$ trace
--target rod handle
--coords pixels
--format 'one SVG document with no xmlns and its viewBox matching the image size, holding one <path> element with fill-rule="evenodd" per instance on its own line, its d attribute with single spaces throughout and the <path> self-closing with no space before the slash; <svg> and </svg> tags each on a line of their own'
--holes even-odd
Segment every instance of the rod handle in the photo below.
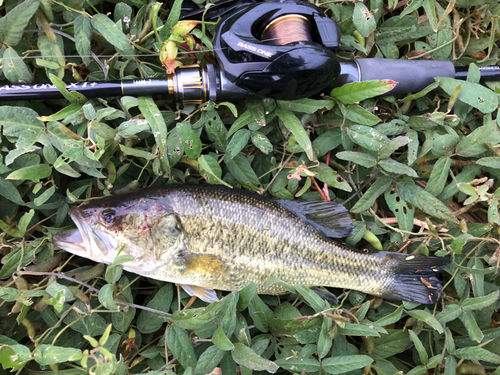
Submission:
<svg viewBox="0 0 500 375">
<path fill-rule="evenodd" d="M 368 58 L 364 59 L 358 59 L 354 60 L 358 66 L 359 76 L 359 81 L 389 79 L 398 82 L 395 88 L 387 94 L 392 95 L 415 93 L 420 91 L 435 81 L 435 77 L 446 77 L 455 78 L 455 69 L 453 63 L 449 61 L 419 60 L 406 60 Z"/>
</svg>

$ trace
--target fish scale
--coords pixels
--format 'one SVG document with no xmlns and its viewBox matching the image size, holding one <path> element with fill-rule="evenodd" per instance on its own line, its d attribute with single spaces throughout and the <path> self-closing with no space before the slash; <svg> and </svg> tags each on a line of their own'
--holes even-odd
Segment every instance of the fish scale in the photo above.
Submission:
<svg viewBox="0 0 500 375">
<path fill-rule="evenodd" d="M 439 296 L 441 285 L 434 275 L 448 263 L 446 259 L 384 252 L 369 254 L 356 251 L 328 237 L 338 232 L 347 235 L 352 227 L 352 221 L 344 208 L 333 202 L 272 200 L 254 193 L 212 185 L 168 185 L 126 195 L 95 200 L 70 212 L 79 229 L 83 244 L 69 246 L 70 238 L 74 239 L 74 233 L 58 234 L 53 242 L 60 248 L 81 249 L 79 255 L 91 257 L 85 254 L 100 252 L 96 245 L 88 252 L 89 244 L 104 243 L 101 259 L 112 259 L 111 244 L 123 246 L 120 255 L 131 254 L 135 261 L 123 264 L 125 269 L 148 277 L 177 283 L 184 286 L 187 291 L 208 301 L 215 299 L 213 289 L 226 290 L 239 290 L 252 281 L 256 283 L 258 293 L 283 295 L 286 291 L 280 284 L 266 285 L 269 278 L 277 278 L 291 285 L 322 286 L 353 289 L 378 296 L 433 304 Z M 213 296 L 207 298 L 203 291 Z M 98 237 L 98 241 L 88 240 Z"/>
</svg>

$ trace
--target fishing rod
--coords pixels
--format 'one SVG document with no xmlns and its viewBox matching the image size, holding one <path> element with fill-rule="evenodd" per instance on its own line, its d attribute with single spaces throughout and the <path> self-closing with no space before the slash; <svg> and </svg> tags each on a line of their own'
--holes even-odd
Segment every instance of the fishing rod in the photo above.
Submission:
<svg viewBox="0 0 500 375">
<path fill-rule="evenodd" d="M 199 9 L 189 11 L 180 18 L 185 19 L 199 18 L 204 14 L 204 20 L 219 18 L 213 42 L 217 64 L 183 66 L 162 78 L 67 83 L 68 91 L 77 91 L 88 97 L 103 97 L 155 95 L 159 94 L 170 98 L 181 104 L 200 104 L 208 100 L 216 102 L 241 100 L 253 96 L 285 100 L 295 100 L 321 93 L 328 94 L 332 88 L 353 82 L 388 79 L 399 83 L 387 94 L 394 95 L 420 91 L 433 82 L 435 77 L 467 78 L 467 67 L 456 67 L 449 61 L 362 58 L 344 61 L 337 58 L 336 51 L 340 44 L 340 28 L 315 5 L 303 1 L 291 0 L 257 2 L 253 0 L 222 0 L 207 10 Z M 35 100 L 58 99 L 63 97 L 54 85 L 46 83 L 33 84 L 0 85 L 0 100 Z M 500 66 L 479 67 L 482 80 L 500 81 Z"/>
</svg>

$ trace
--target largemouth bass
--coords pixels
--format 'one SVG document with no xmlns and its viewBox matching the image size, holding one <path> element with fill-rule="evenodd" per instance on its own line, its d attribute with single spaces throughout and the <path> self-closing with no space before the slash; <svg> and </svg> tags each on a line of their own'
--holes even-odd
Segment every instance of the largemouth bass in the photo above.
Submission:
<svg viewBox="0 0 500 375">
<path fill-rule="evenodd" d="M 413 301 L 425 304 L 435 303 L 440 295 L 441 285 L 436 275 L 448 263 L 447 259 L 386 252 L 367 254 L 356 251 L 334 241 L 329 237 L 347 237 L 352 231 L 352 221 L 345 207 L 333 202 L 321 201 L 296 201 L 274 200 L 246 191 L 211 185 L 170 185 L 119 196 L 100 199 L 70 210 L 70 215 L 78 229 L 60 232 L 52 239 L 56 247 L 98 262 L 112 263 L 120 250 L 120 255 L 130 254 L 134 260 L 123 264 L 124 269 L 143 276 L 179 284 L 190 294 L 209 302 L 218 300 L 214 290 L 238 291 L 253 281 L 257 284 L 257 293 L 279 295 L 287 292 L 280 284 L 267 284 L 269 278 L 277 278 L 291 285 L 320 286 L 347 288 L 390 299 Z"/>
</svg>

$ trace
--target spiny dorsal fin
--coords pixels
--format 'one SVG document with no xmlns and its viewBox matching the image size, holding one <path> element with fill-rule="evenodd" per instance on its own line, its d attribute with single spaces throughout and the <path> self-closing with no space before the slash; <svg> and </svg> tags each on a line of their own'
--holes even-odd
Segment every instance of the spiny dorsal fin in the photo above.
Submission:
<svg viewBox="0 0 500 375">
<path fill-rule="evenodd" d="M 352 232 L 354 227 L 348 211 L 345 207 L 335 202 L 330 201 L 310 200 L 293 201 L 289 200 L 278 200 L 279 204 L 311 224 L 317 229 L 329 237 L 338 238 L 348 237 Z"/>
</svg>

